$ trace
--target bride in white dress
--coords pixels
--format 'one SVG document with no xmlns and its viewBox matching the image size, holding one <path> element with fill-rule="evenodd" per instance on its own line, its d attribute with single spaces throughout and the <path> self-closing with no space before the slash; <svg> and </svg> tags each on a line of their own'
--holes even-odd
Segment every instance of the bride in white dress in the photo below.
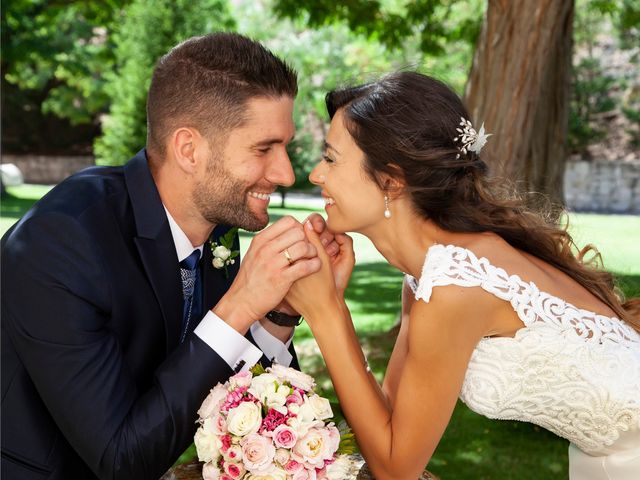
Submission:
<svg viewBox="0 0 640 480">
<path fill-rule="evenodd" d="M 577 258 L 571 237 L 544 216 L 528 210 L 521 199 L 497 193 L 479 153 L 486 139 L 483 128 L 474 130 L 458 97 L 444 84 L 418 73 L 400 72 L 372 84 L 331 92 L 326 101 L 332 119 L 323 158 L 309 178 L 321 188 L 326 201 L 327 225 L 334 232 L 356 231 L 368 236 L 390 264 L 407 274 L 403 296 L 403 322 L 381 387 L 371 375 L 358 342 L 343 295 L 355 262 L 349 236 L 336 232 L 340 253 L 329 259 L 312 229 L 306 229 L 309 241 L 315 243 L 323 264 L 321 271 L 297 282 L 286 299 L 306 318 L 321 349 L 343 409 L 375 479 L 417 479 L 429 461 L 449 421 L 458 396 L 473 410 L 490 418 L 533 422 L 569 440 L 570 479 L 637 480 L 640 476 L 640 324 L 637 301 L 624 302 L 614 294 L 612 275 L 592 268 Z"/>
</svg>

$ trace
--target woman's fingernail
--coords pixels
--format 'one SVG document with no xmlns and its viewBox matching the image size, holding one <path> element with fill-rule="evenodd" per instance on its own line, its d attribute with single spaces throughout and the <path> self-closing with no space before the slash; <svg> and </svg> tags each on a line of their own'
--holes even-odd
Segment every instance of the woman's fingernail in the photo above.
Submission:
<svg viewBox="0 0 640 480">
<path fill-rule="evenodd" d="M 322 238 L 321 241 L 322 245 L 325 246 L 327 245 L 328 241 L 326 238 Z"/>
<path fill-rule="evenodd" d="M 308 219 L 305 223 L 305 228 L 307 228 L 309 230 L 313 230 L 313 227 L 310 221 Z"/>
</svg>

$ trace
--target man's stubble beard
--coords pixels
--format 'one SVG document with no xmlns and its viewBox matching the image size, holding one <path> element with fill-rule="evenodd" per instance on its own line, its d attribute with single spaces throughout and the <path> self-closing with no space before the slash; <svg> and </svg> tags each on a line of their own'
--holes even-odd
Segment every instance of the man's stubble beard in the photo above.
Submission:
<svg viewBox="0 0 640 480">
<path fill-rule="evenodd" d="M 261 218 L 251 211 L 248 204 L 248 192 L 253 185 L 248 185 L 235 177 L 225 168 L 224 160 L 220 154 L 212 153 L 207 164 L 207 172 L 204 179 L 196 184 L 192 193 L 193 201 L 203 218 L 212 224 L 219 224 L 236 226 L 248 231 L 258 231 L 263 229 L 268 223 L 269 218 L 267 213 Z"/>
</svg>

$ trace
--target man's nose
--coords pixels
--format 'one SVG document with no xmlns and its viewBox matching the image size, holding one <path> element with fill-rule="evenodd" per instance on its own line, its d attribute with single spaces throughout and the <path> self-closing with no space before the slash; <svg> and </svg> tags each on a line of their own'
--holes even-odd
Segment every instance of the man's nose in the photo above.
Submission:
<svg viewBox="0 0 640 480">
<path fill-rule="evenodd" d="M 269 170 L 267 178 L 271 183 L 287 187 L 293 185 L 295 181 L 295 177 L 290 159 L 286 150 L 284 147 L 275 156 L 269 167 Z"/>
</svg>

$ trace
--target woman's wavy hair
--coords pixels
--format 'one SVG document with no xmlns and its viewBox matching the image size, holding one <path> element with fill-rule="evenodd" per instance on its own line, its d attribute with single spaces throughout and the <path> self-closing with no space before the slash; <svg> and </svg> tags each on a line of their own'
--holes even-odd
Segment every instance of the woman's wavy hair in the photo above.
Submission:
<svg viewBox="0 0 640 480">
<path fill-rule="evenodd" d="M 536 208 L 529 206 L 526 198 L 511 188 L 505 188 L 506 180 L 489 177 L 486 163 L 474 152 L 461 153 L 454 138 L 459 136 L 461 118 L 470 118 L 459 97 L 445 84 L 433 78 L 414 72 L 403 71 L 391 74 L 373 83 L 333 91 L 327 94 L 326 103 L 331 119 L 339 109 L 344 109 L 345 126 L 365 156 L 364 168 L 370 178 L 384 190 L 383 179 L 385 175 L 402 180 L 417 212 L 443 229 L 454 232 L 493 232 L 513 246 L 550 264 L 571 277 L 612 309 L 618 316 L 640 332 L 640 299 L 634 299 L 625 303 L 620 292 L 615 287 L 613 275 L 597 267 L 601 256 L 591 244 L 579 251 L 566 227 L 558 226 L 558 211 L 547 204 Z"/>
</svg>

